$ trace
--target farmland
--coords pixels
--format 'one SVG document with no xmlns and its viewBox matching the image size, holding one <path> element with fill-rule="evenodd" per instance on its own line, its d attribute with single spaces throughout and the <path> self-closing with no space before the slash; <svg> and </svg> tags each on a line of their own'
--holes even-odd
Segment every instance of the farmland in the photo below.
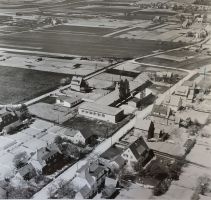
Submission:
<svg viewBox="0 0 211 200">
<path fill-rule="evenodd" d="M 67 75 L 63 74 L 58 74 L 50 72 L 44 72 L 27 69 L 14 68 L 10 67 L 4 67 L 0 66 L 0 104 L 23 102 L 27 100 L 47 92 L 52 90 L 59 86 L 60 84 L 60 80 L 65 77 L 67 77 Z"/>
</svg>

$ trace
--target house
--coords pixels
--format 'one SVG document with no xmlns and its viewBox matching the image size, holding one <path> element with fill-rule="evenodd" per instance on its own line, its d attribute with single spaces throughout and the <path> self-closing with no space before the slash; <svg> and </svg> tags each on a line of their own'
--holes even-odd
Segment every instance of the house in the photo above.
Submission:
<svg viewBox="0 0 211 200">
<path fill-rule="evenodd" d="M 86 198 L 86 199 L 94 197 L 97 193 L 98 189 L 100 189 L 101 186 L 104 185 L 106 176 L 108 172 L 106 168 L 98 163 L 99 162 L 91 162 L 93 163 L 88 163 L 83 166 L 77 171 L 76 176 L 73 180 L 73 184 L 78 188 L 78 191 L 75 198 Z"/>
<path fill-rule="evenodd" d="M 187 101 L 192 102 L 195 96 L 196 88 L 196 86 L 195 82 L 191 81 L 185 81 L 182 86 L 181 86 L 176 89 L 174 94 L 178 96 L 182 97 L 182 99 L 189 100 Z"/>
<path fill-rule="evenodd" d="M 113 145 L 103 153 L 100 155 L 99 162 L 108 168 L 112 171 L 121 170 L 125 165 L 126 164 L 125 160 L 121 155 L 124 150 L 124 147 L 120 147 L 116 144 Z"/>
<path fill-rule="evenodd" d="M 100 198 L 107 199 L 113 199 L 117 196 L 118 192 L 117 188 L 119 185 L 118 180 L 112 178 L 106 177 L 105 182 L 105 186 L 102 192 L 102 197 Z"/>
<path fill-rule="evenodd" d="M 82 78 L 84 77 L 78 76 L 73 76 L 71 82 L 70 86 L 71 90 L 77 91 L 80 92 L 85 92 L 88 88 L 88 83 Z"/>
<path fill-rule="evenodd" d="M 172 111 L 168 106 L 162 105 L 158 105 L 154 104 L 151 112 L 151 118 L 154 123 L 166 125 L 174 125 L 175 123 L 175 118 Z"/>
<path fill-rule="evenodd" d="M 76 199 L 88 199 L 92 198 L 95 193 L 94 194 L 92 188 L 88 187 L 88 185 L 86 185 L 83 187 L 76 193 L 75 198 Z"/>
<path fill-rule="evenodd" d="M 172 110 L 177 111 L 182 107 L 182 98 L 180 96 L 170 95 L 166 97 L 163 103 L 163 105 L 165 105 L 171 108 Z"/>
<path fill-rule="evenodd" d="M 140 162 L 142 165 L 143 167 L 153 156 L 152 152 L 149 148 L 143 138 L 144 137 L 141 137 L 136 140 L 136 141 L 129 145 L 129 146 L 122 154 L 122 156 L 127 162 L 129 164 Z"/>
<path fill-rule="evenodd" d="M 139 131 L 143 132 L 144 135 L 147 135 L 147 138 L 150 139 L 154 137 L 154 132 L 155 128 L 154 127 L 154 123 L 150 120 L 145 120 L 141 118 L 137 118 L 135 125 L 135 131 Z"/>
<path fill-rule="evenodd" d="M 182 85 L 182 86 L 177 87 L 174 93 L 174 95 L 180 96 L 184 98 L 187 98 L 189 91 L 189 87 L 187 86 Z"/>
<path fill-rule="evenodd" d="M 36 171 L 32 164 L 30 163 L 28 164 L 27 164 L 22 167 L 18 169 L 18 172 L 23 179 L 25 180 L 29 180 L 35 177 L 36 175 Z"/>
<path fill-rule="evenodd" d="M 37 150 L 37 159 L 42 167 L 42 168 L 49 167 L 50 167 L 56 163 L 61 159 L 62 155 L 62 153 L 59 148 L 55 143 L 51 143 L 53 144 L 48 145 L 45 147 L 43 147 Z"/>
<path fill-rule="evenodd" d="M 4 112 L 4 113 L 0 115 L 0 131 L 6 133 L 7 133 L 22 125 L 22 123 L 20 119 L 16 113 L 15 112 L 11 112 L 8 111 Z"/>
<path fill-rule="evenodd" d="M 67 128 L 69 129 L 66 129 L 63 133 L 64 137 L 66 137 L 71 140 L 74 144 L 76 144 L 80 143 L 84 145 L 87 144 L 91 143 L 93 139 L 94 140 L 95 139 L 94 135 L 93 135 L 88 132 L 82 132 L 78 130 Z"/>
<path fill-rule="evenodd" d="M 58 96 L 56 100 L 56 104 L 62 106 L 70 108 L 82 102 L 82 99 L 81 98 L 76 96 L 74 97 L 64 96 L 65 95 L 61 96 Z"/>
<path fill-rule="evenodd" d="M 96 119 L 113 123 L 116 123 L 120 121 L 124 117 L 124 113 L 123 109 L 113 107 L 104 105 L 102 105 L 94 103 L 87 102 L 85 103 L 84 103 L 80 106 L 78 111 L 80 115 L 84 115 L 83 116 L 92 118 Z"/>
</svg>

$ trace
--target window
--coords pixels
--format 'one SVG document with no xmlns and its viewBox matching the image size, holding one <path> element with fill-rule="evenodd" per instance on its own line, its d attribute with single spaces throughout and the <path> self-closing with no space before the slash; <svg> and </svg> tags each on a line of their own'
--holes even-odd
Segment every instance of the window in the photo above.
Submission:
<svg viewBox="0 0 211 200">
<path fill-rule="evenodd" d="M 84 110 L 81 111 L 84 112 Z"/>
<path fill-rule="evenodd" d="M 92 114 L 92 112 L 88 112 L 91 114 Z"/>
<path fill-rule="evenodd" d="M 105 114 L 102 114 L 103 117 L 105 117 Z"/>
<path fill-rule="evenodd" d="M 100 112 L 99 114 L 98 112 L 98 116 L 101 116 Z"/>
</svg>

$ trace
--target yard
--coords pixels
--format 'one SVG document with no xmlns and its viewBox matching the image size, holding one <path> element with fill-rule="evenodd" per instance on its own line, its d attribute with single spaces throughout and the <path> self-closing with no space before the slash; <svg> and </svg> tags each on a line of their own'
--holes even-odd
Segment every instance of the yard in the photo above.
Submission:
<svg viewBox="0 0 211 200">
<path fill-rule="evenodd" d="M 97 119 L 88 118 L 78 115 L 74 117 L 63 123 L 64 126 L 70 127 L 74 129 L 79 130 L 84 133 L 88 133 L 88 135 L 96 135 L 99 137 L 106 138 L 110 136 L 120 128 L 126 123 L 128 122 L 131 116 L 130 115 L 125 118 L 120 122 L 116 124 L 109 123 L 104 121 L 96 120 Z"/>
</svg>

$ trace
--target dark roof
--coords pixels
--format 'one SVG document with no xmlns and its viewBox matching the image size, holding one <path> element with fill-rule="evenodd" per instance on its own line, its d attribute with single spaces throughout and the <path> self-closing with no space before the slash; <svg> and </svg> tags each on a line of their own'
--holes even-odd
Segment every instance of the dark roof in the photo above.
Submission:
<svg viewBox="0 0 211 200">
<path fill-rule="evenodd" d="M 96 170 L 91 173 L 90 174 L 95 177 L 99 177 L 97 176 L 103 172 L 105 172 L 105 167 L 103 166 L 97 165 L 99 166 L 95 169 Z"/>
<path fill-rule="evenodd" d="M 142 155 L 144 151 L 149 149 L 147 145 L 142 137 L 140 137 L 140 138 L 135 141 L 135 142 L 130 145 L 130 147 L 129 147 L 132 152 L 136 158 L 137 159 L 139 159 L 141 155 Z"/>
<path fill-rule="evenodd" d="M 154 104 L 152 110 L 151 115 L 156 116 L 162 116 L 168 118 L 170 113 L 170 108 L 169 108 L 166 106 L 162 105 L 158 105 Z"/>
<path fill-rule="evenodd" d="M 105 158 L 103 159 L 111 160 L 122 153 L 123 151 L 123 149 L 119 147 L 118 147 L 115 145 L 111 146 L 110 148 L 100 155 L 100 157 Z"/>
</svg>

